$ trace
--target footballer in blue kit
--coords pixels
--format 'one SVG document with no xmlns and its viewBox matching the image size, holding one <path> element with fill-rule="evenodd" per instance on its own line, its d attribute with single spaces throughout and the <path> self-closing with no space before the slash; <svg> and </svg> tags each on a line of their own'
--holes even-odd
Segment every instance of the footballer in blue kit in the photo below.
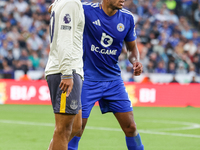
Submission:
<svg viewBox="0 0 200 150">
<path fill-rule="evenodd" d="M 140 75 L 142 71 L 142 65 L 139 61 L 139 53 L 137 48 L 136 41 L 135 25 L 134 18 L 131 12 L 125 9 L 122 9 L 125 0 L 103 0 L 102 3 L 90 3 L 84 2 L 83 5 L 85 17 L 85 24 L 83 36 L 83 48 L 84 76 L 84 80 L 83 84 L 81 97 L 82 107 L 82 131 L 78 134 L 70 141 L 68 146 L 68 150 L 78 150 L 78 143 L 80 139 L 85 127 L 92 108 L 98 100 L 100 107 L 102 113 L 112 112 L 115 116 L 125 134 L 127 147 L 130 150 L 143 150 L 144 148 L 139 133 L 137 132 L 136 125 L 133 115 L 133 110 L 132 105 L 125 88 L 123 81 L 121 77 L 121 73 L 120 69 L 118 65 L 118 58 L 122 51 L 123 41 L 126 44 L 129 55 L 128 57 L 130 62 L 133 64 L 134 75 Z"/>
<path fill-rule="evenodd" d="M 83 3 L 84 12 L 85 16 L 85 25 L 83 39 L 84 55 L 83 53 L 84 67 L 84 79 L 91 81 L 110 81 L 114 80 L 121 79 L 120 73 L 120 69 L 118 65 L 118 58 L 121 53 L 124 39 L 127 42 L 136 40 L 136 35 L 134 31 L 135 26 L 132 14 L 128 11 L 124 9 L 120 10 L 111 17 L 106 14 L 101 8 L 100 4 L 96 3 L 92 4 L 93 3 Z"/>
<path fill-rule="evenodd" d="M 136 39 L 136 35 L 134 31 L 135 27 L 133 18 L 132 14 L 128 11 L 124 9 L 120 10 L 111 17 L 106 14 L 101 7 L 100 3 L 83 3 L 84 12 L 85 16 L 85 25 L 83 39 L 83 47 L 84 53 L 83 52 L 84 69 L 84 80 L 82 91 L 82 98 L 81 96 L 83 106 L 82 113 L 82 118 L 88 118 L 91 110 L 95 102 L 99 101 L 102 113 L 111 112 L 123 112 L 132 111 L 131 103 L 129 99 L 122 80 L 118 63 L 118 58 L 122 51 L 123 41 L 133 41 Z M 113 101 L 110 104 L 109 101 Z"/>
</svg>

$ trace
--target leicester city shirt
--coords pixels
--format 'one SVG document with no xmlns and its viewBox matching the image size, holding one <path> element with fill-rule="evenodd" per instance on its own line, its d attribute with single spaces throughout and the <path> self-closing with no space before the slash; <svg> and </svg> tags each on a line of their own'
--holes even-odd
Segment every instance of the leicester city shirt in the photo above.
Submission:
<svg viewBox="0 0 200 150">
<path fill-rule="evenodd" d="M 123 40 L 128 42 L 136 40 L 135 25 L 134 19 L 132 13 L 125 9 L 119 10 L 113 16 L 109 16 L 104 12 L 99 3 L 83 3 L 83 5 L 85 16 L 85 25 L 83 37 L 83 48 L 84 52 L 83 56 L 84 66 L 84 76 L 85 80 L 96 81 L 109 81 L 116 80 L 121 78 L 120 71 L 118 64 L 118 58 L 122 50 Z"/>
</svg>

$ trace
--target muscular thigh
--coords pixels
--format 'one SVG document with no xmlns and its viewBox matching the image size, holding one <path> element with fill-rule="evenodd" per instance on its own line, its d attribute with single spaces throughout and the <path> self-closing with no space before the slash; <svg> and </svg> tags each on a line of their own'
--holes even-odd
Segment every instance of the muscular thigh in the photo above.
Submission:
<svg viewBox="0 0 200 150">
<path fill-rule="evenodd" d="M 133 110 L 132 107 L 132 105 L 125 88 L 124 84 L 122 80 L 116 80 L 114 81 L 105 82 L 104 84 L 104 88 L 103 97 L 99 102 L 102 113 L 113 112 L 113 113 L 122 112 L 128 112 Z"/>
<path fill-rule="evenodd" d="M 91 110 L 95 103 L 101 99 L 102 97 L 102 86 L 100 82 L 96 82 L 84 80 L 83 84 L 81 97 L 82 107 L 82 118 L 88 118 L 90 114 Z"/>
</svg>

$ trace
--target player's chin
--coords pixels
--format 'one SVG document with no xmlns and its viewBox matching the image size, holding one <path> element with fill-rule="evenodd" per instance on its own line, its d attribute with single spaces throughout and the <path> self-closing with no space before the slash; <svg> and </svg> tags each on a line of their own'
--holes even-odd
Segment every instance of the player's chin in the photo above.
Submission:
<svg viewBox="0 0 200 150">
<path fill-rule="evenodd" d="M 119 10 L 123 8 L 123 4 L 121 7 L 121 5 L 116 8 Z"/>
</svg>

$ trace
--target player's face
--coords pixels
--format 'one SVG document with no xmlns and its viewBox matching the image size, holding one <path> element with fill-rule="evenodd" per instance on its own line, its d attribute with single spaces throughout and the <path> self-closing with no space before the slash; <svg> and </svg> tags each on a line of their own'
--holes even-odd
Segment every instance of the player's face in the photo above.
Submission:
<svg viewBox="0 0 200 150">
<path fill-rule="evenodd" d="M 109 4 L 110 7 L 114 10 L 118 9 L 116 10 L 121 9 L 122 9 L 124 4 L 124 1 L 126 0 L 108 0 Z"/>
</svg>

